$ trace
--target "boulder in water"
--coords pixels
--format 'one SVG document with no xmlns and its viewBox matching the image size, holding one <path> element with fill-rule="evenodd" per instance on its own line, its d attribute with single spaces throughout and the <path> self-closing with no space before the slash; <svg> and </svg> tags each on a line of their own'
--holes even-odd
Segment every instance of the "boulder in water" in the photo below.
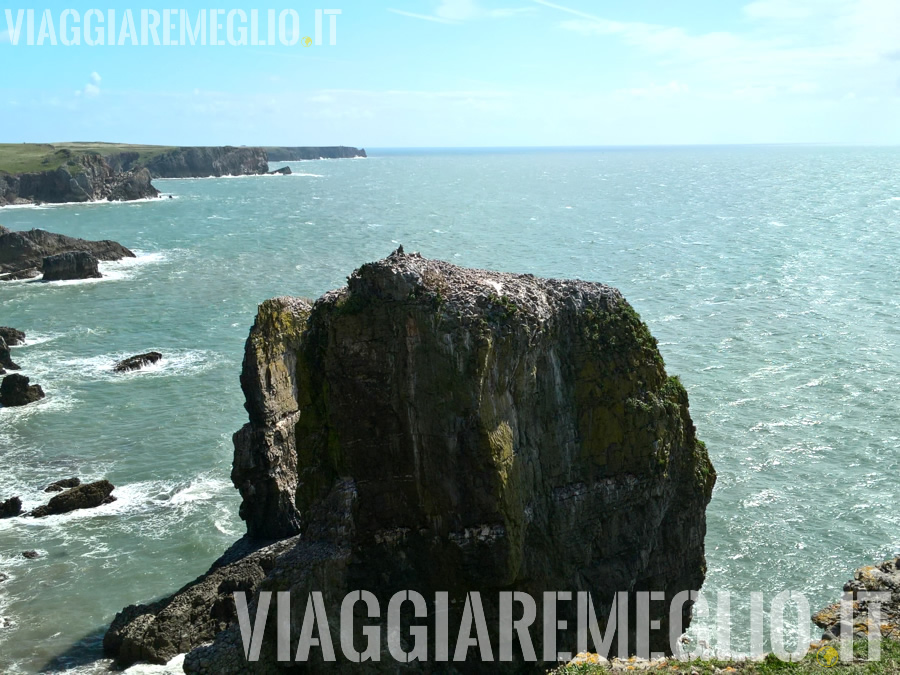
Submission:
<svg viewBox="0 0 900 675">
<path fill-rule="evenodd" d="M 37 551 L 33 550 L 28 550 L 30 551 L 25 551 L 21 554 L 27 559 L 35 559 L 39 557 L 40 557 L 40 555 Z"/>
<path fill-rule="evenodd" d="M 8 346 L 16 346 L 25 343 L 26 334 L 22 331 L 8 327 L 0 327 L 0 335 L 5 341 Z"/>
<path fill-rule="evenodd" d="M 39 507 L 28 515 L 35 517 L 42 517 L 67 513 L 75 510 L 93 508 L 116 500 L 111 494 L 115 487 L 107 480 L 99 481 L 78 486 L 64 492 L 52 498 L 47 505 Z"/>
<path fill-rule="evenodd" d="M 45 257 L 43 261 L 43 281 L 52 281 L 101 278 L 98 259 L 90 253 L 85 251 L 72 251 Z"/>
<path fill-rule="evenodd" d="M 18 373 L 5 376 L 0 384 L 0 405 L 7 407 L 23 406 L 37 401 L 45 397 L 45 395 L 40 385 L 29 385 L 31 379 Z"/>
<path fill-rule="evenodd" d="M 64 479 L 57 481 L 47 486 L 44 490 L 45 493 L 60 492 L 66 489 L 77 487 L 82 484 L 81 483 L 80 479 L 76 477 L 71 477 L 73 478 Z"/>
<path fill-rule="evenodd" d="M 140 369 L 146 366 L 154 364 L 163 358 L 163 355 L 158 352 L 153 351 L 146 353 L 130 357 L 121 361 L 115 365 L 114 372 L 126 372 Z"/>
<path fill-rule="evenodd" d="M 18 497 L 13 497 L 1 503 L 0 504 L 0 518 L 6 518 L 15 517 L 22 514 L 22 500 Z"/>
<path fill-rule="evenodd" d="M 6 373 L 4 369 L 15 370 L 19 370 L 20 368 L 16 363 L 12 361 L 10 351 L 6 341 L 1 335 L 0 337 L 0 374 Z"/>
</svg>

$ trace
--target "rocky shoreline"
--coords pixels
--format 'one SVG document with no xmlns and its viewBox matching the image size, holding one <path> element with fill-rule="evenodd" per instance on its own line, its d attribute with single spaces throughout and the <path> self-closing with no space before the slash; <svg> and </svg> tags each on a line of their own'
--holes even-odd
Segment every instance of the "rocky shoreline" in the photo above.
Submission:
<svg viewBox="0 0 900 675">
<path fill-rule="evenodd" d="M 187 651 L 184 667 L 188 673 L 239 673 L 247 670 L 232 592 L 248 591 L 252 617 L 262 590 L 290 590 L 298 596 L 321 590 L 329 615 L 340 612 L 340 599 L 350 590 L 367 588 L 384 606 L 396 590 L 412 589 L 423 593 L 481 591 L 491 639 L 497 640 L 497 591 L 585 590 L 593 594 L 600 614 L 607 612 L 613 592 L 651 588 L 672 595 L 703 584 L 705 513 L 716 475 L 690 418 L 687 395 L 677 378 L 669 377 L 649 331 L 618 291 L 604 285 L 466 269 L 399 250 L 388 258 L 360 267 L 345 286 L 317 301 L 280 297 L 263 303 L 247 342 L 241 382 L 250 422 L 235 434 L 232 480 L 241 493 L 248 534 L 201 577 L 163 601 L 125 608 L 114 620 L 103 644 L 121 667 L 140 660 L 160 663 Z M 264 642 L 258 672 L 281 671 L 273 640 Z M 304 601 L 291 606 L 290 625 L 297 636 L 304 619 Z M 494 672 L 524 672 L 533 666 L 519 661 L 495 664 Z M 397 663 L 386 653 L 366 671 L 394 671 Z M 454 601 L 449 608 L 451 625 L 459 625 L 463 605 Z M 652 615 L 666 635 L 668 609 Z M 474 662 L 441 672 L 471 672 Z"/>
</svg>

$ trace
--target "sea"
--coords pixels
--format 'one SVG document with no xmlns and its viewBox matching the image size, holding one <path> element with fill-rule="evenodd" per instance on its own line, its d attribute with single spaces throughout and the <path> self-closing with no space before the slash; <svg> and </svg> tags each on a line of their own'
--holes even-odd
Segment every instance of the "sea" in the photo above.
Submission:
<svg viewBox="0 0 900 675">
<path fill-rule="evenodd" d="M 260 301 L 283 294 L 313 298 L 343 285 L 352 270 L 399 247 L 465 266 L 601 282 L 618 287 L 656 335 L 669 373 L 679 375 L 689 391 L 693 419 L 719 474 L 708 514 L 706 594 L 731 594 L 733 649 L 748 649 L 750 592 L 763 592 L 767 604 L 782 590 L 803 593 L 813 611 L 835 600 L 855 568 L 900 554 L 900 148 L 804 146 L 372 151 L 368 159 L 294 162 L 291 175 L 154 181 L 167 198 L 129 203 L 99 203 L 1 209 L 0 224 L 13 229 L 41 228 L 78 237 L 117 240 L 135 251 L 137 258 L 101 264 L 100 280 L 44 283 L 25 281 L 0 283 L 0 323 L 27 331 L 27 344 L 13 348 L 13 358 L 48 397 L 22 409 L 0 409 L 0 500 L 20 494 L 27 510 L 47 501 L 43 486 L 67 476 L 113 481 L 117 502 L 95 509 L 50 518 L 0 520 L 0 618 L 0 673 L 102 672 L 102 630 L 123 606 L 164 596 L 196 577 L 244 531 L 231 479 L 232 433 L 247 421 L 239 380 L 244 343 Z M 152 349 L 165 354 L 160 364 L 122 376 L 110 371 L 117 359 Z M 138 666 L 131 673 L 178 672 L 177 662 L 165 669 Z M 27 560 L 21 552 L 34 549 L 41 557 Z"/>
</svg>

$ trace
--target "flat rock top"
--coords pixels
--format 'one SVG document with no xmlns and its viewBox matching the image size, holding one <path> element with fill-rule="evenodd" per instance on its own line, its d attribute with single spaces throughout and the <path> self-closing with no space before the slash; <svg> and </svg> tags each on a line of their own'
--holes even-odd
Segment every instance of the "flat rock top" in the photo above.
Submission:
<svg viewBox="0 0 900 675">
<path fill-rule="evenodd" d="M 625 299 L 618 290 L 605 284 L 575 280 L 563 280 L 542 278 L 529 274 L 517 274 L 460 267 L 448 262 L 428 259 L 417 253 L 405 253 L 402 247 L 384 259 L 364 265 L 350 276 L 347 288 L 331 292 L 322 297 L 322 302 L 339 302 L 347 293 L 373 296 L 386 300 L 400 301 L 429 296 L 450 310 L 464 317 L 482 315 L 493 306 L 505 307 L 512 313 L 523 312 L 531 318 L 544 320 L 564 306 L 576 311 L 589 307 L 613 309 Z"/>
</svg>

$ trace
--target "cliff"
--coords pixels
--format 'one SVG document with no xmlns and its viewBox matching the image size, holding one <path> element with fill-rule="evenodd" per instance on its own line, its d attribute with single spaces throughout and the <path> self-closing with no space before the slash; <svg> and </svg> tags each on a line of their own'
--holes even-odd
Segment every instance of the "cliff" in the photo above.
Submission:
<svg viewBox="0 0 900 675">
<path fill-rule="evenodd" d="M 233 175 L 255 175 L 268 173 L 268 161 L 265 150 L 261 148 L 224 146 L 226 147 L 185 147 L 175 148 L 154 156 L 146 161 L 137 158 L 141 165 L 150 171 L 152 178 L 218 177 Z M 126 169 L 133 165 L 125 158 L 115 160 Z"/>
<path fill-rule="evenodd" d="M 363 158 L 367 157 L 366 150 L 343 146 L 329 146 L 325 147 L 265 147 L 270 162 L 328 159 Z"/>
<path fill-rule="evenodd" d="M 48 170 L 11 174 L 0 171 L 0 207 L 10 204 L 83 202 L 102 200 L 119 201 L 159 196 L 159 192 L 151 184 L 149 171 L 139 167 L 124 171 L 118 171 L 112 168 L 102 156 L 92 153 L 74 154 L 67 150 L 56 152 L 60 166 Z"/>
<path fill-rule="evenodd" d="M 262 303 L 247 343 L 241 382 L 250 420 L 236 435 L 232 479 L 243 497 L 241 512 L 249 533 L 238 549 L 195 582 L 156 604 L 131 606 L 117 616 L 104 643 L 122 666 L 141 659 L 160 662 L 191 648 L 184 667 L 191 673 L 239 673 L 247 669 L 230 591 L 292 590 L 291 627 L 299 637 L 309 591 L 322 591 L 330 618 L 339 616 L 344 594 L 361 588 L 375 593 L 383 616 L 366 622 L 382 626 L 388 599 L 399 590 L 416 589 L 431 603 L 437 590 L 451 592 L 450 633 L 455 639 L 466 591 L 481 591 L 491 639 L 497 647 L 498 592 L 590 591 L 603 617 L 616 591 L 661 590 L 670 598 L 679 591 L 700 588 L 705 575 L 705 512 L 716 477 L 703 445 L 695 436 L 686 393 L 677 378 L 668 377 L 653 336 L 617 290 L 603 285 L 465 269 L 400 251 L 354 272 L 347 286 L 314 302 L 283 297 Z M 668 605 L 657 601 L 650 610 L 661 626 L 650 641 L 653 650 L 668 651 Z M 278 672 L 273 629 L 253 672 Z M 368 663 L 369 671 L 395 671 L 398 663 L 385 651 L 380 663 Z M 494 663 L 491 672 L 522 672 L 535 667 L 517 663 Z M 440 672 L 477 672 L 477 664 L 456 664 Z M 331 627 L 335 644 L 341 644 L 336 620 Z M 533 639 L 540 645 L 540 627 L 533 627 Z M 576 619 L 563 607 L 559 618 Z M 352 671 L 347 662 L 334 672 Z"/>
</svg>

